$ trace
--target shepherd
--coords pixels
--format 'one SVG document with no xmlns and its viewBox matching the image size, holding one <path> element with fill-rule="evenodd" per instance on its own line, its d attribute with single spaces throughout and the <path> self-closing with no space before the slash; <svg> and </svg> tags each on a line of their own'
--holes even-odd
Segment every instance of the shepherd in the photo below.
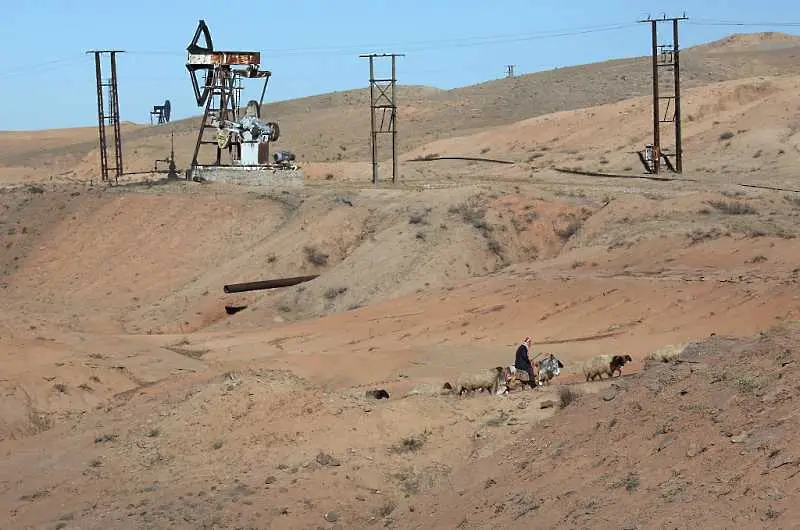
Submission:
<svg viewBox="0 0 800 530">
<path fill-rule="evenodd" d="M 536 375 L 529 356 L 530 349 L 532 340 L 530 336 L 526 336 L 516 350 L 516 357 L 514 366 L 518 373 L 517 378 L 527 384 L 532 388 L 536 388 Z"/>
</svg>

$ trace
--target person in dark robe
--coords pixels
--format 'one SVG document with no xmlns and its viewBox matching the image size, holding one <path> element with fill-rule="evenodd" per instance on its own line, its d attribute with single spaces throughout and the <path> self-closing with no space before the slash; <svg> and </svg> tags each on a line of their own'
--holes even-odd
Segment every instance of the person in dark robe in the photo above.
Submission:
<svg viewBox="0 0 800 530">
<path fill-rule="evenodd" d="M 526 336 L 516 350 L 515 368 L 519 371 L 525 372 L 526 377 L 519 377 L 519 379 L 523 381 L 527 378 L 526 384 L 527 384 L 532 388 L 536 388 L 536 379 L 534 369 L 529 356 L 531 343 L 531 336 Z"/>
</svg>

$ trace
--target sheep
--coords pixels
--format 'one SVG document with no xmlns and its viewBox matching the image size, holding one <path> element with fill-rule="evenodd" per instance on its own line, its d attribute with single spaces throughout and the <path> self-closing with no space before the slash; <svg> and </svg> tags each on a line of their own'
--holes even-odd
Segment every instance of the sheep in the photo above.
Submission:
<svg viewBox="0 0 800 530">
<path fill-rule="evenodd" d="M 590 359 L 584 363 L 583 370 L 587 382 L 596 378 L 602 379 L 603 374 L 608 375 L 610 379 L 617 371 L 621 377 L 621 368 L 628 362 L 632 362 L 630 355 L 600 355 Z"/>
<path fill-rule="evenodd" d="M 598 376 L 601 380 L 603 374 L 607 374 L 610 378 L 612 375 L 612 369 L 611 367 L 612 355 L 599 355 L 586 361 L 583 366 L 583 371 L 587 382 L 594 379 Z"/>
<path fill-rule="evenodd" d="M 622 367 L 628 362 L 632 362 L 631 356 L 626 354 L 625 356 L 619 355 L 613 355 L 610 365 L 612 376 L 614 372 L 618 372 L 618 375 L 621 376 Z"/>
<path fill-rule="evenodd" d="M 531 385 L 530 376 L 526 371 L 517 369 L 512 365 L 507 367 L 503 367 L 501 375 L 500 383 L 497 394 L 504 394 L 519 389 L 535 388 L 535 385 Z"/>
<path fill-rule="evenodd" d="M 676 360 L 680 355 L 686 345 L 684 344 L 679 344 L 675 345 L 668 345 L 660 348 L 652 352 L 648 355 L 648 360 L 660 362 L 668 362 Z"/>
<path fill-rule="evenodd" d="M 462 376 L 457 379 L 454 384 L 447 382 L 443 385 L 443 390 L 453 392 L 457 392 L 460 397 L 466 392 L 470 392 L 478 390 L 486 390 L 496 395 L 498 389 L 501 384 L 505 385 L 504 368 L 500 366 L 491 369 L 487 369 L 479 373 Z"/>
</svg>

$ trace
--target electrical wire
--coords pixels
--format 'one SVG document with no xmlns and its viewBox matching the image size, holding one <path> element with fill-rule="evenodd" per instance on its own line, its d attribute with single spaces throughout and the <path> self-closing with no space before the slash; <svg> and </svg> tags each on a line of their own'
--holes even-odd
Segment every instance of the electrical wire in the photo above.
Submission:
<svg viewBox="0 0 800 530">
<path fill-rule="evenodd" d="M 289 57 L 301 55 L 347 55 L 359 53 L 366 49 L 391 48 L 404 47 L 410 51 L 422 51 L 520 42 L 527 41 L 580 35 L 601 32 L 612 31 L 636 26 L 636 23 L 620 23 L 608 25 L 579 27 L 570 29 L 560 29 L 520 34 L 511 34 L 416 41 L 390 42 L 379 44 L 366 44 L 326 47 L 266 49 L 260 53 L 274 57 Z M 132 50 L 127 53 L 143 55 L 183 55 L 186 53 L 167 50 Z"/>
<path fill-rule="evenodd" d="M 716 26 L 765 27 L 800 27 L 800 22 L 789 22 L 785 21 L 781 22 L 752 22 L 742 21 L 720 20 L 699 18 L 697 19 L 691 19 L 687 21 L 687 24 L 701 26 Z"/>
<path fill-rule="evenodd" d="M 68 57 L 66 58 L 56 59 L 35 64 L 29 65 L 20 65 L 3 70 L 0 74 L 0 79 L 11 77 L 18 75 L 30 75 L 31 73 L 46 72 L 68 65 L 73 64 L 81 59 L 77 57 Z"/>
</svg>

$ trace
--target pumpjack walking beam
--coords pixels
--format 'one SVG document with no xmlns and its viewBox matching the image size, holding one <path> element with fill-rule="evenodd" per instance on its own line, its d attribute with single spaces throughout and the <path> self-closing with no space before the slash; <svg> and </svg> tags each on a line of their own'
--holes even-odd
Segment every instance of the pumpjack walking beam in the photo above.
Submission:
<svg viewBox="0 0 800 530">
<path fill-rule="evenodd" d="M 379 134 L 391 134 L 392 160 L 392 183 L 396 183 L 397 177 L 397 154 L 396 150 L 397 136 L 396 73 L 396 58 L 406 55 L 394 53 L 385 54 L 364 54 L 359 57 L 368 58 L 370 66 L 370 107 L 372 176 L 373 184 L 377 186 L 378 182 L 378 152 L 377 143 Z M 375 58 L 391 58 L 391 78 L 386 78 L 375 78 Z M 378 125 L 377 118 L 377 112 L 381 112 L 381 119 Z M 388 113 L 388 124 L 386 119 Z"/>
<path fill-rule="evenodd" d="M 222 166 L 222 149 L 231 148 L 224 136 L 215 135 L 214 139 L 210 140 L 205 137 L 206 132 L 218 132 L 225 121 L 237 121 L 239 117 L 239 98 L 242 88 L 240 83 L 242 78 L 262 78 L 264 82 L 258 106 L 261 107 L 271 72 L 260 68 L 261 53 L 253 51 L 220 51 L 214 49 L 210 31 L 204 20 L 200 19 L 192 42 L 187 47 L 187 66 L 198 106 L 204 108 L 197 140 L 193 154 L 189 174 L 200 164 L 199 157 L 201 146 L 212 146 L 217 150 L 213 165 Z M 202 86 L 197 76 L 202 72 L 206 73 Z"/>
<path fill-rule="evenodd" d="M 113 173 L 115 183 L 123 175 L 123 163 L 122 144 L 120 126 L 118 87 L 116 69 L 116 54 L 124 52 L 120 50 L 90 50 L 86 54 L 94 54 L 95 62 L 96 83 L 98 112 L 98 129 L 100 153 L 101 179 L 105 182 L 110 181 L 110 173 Z M 113 131 L 115 167 L 109 167 L 107 134 L 106 133 L 106 125 L 111 125 Z M 104 83 L 102 72 L 102 57 L 106 54 L 110 56 L 111 77 Z M 109 90 L 109 98 L 108 105 L 110 114 L 106 114 L 104 102 L 103 90 L 107 86 Z"/>
<path fill-rule="evenodd" d="M 654 19 L 641 20 L 638 22 L 651 24 L 652 38 L 653 104 L 653 139 L 652 172 L 658 174 L 660 170 L 662 156 L 660 123 L 673 123 L 675 140 L 675 163 L 674 170 L 678 173 L 682 173 L 683 166 L 682 161 L 683 156 L 682 143 L 681 116 L 680 75 L 679 22 L 683 20 L 689 20 L 685 14 L 681 17 Z M 658 22 L 671 22 L 673 27 L 673 41 L 672 46 L 658 46 Z M 660 68 L 672 68 L 674 85 L 673 94 L 664 96 L 661 92 L 660 77 Z M 664 117 L 661 114 L 661 101 L 667 101 Z M 667 115 L 671 103 L 674 109 L 671 118 Z M 665 160 L 669 166 L 669 159 Z"/>
</svg>

